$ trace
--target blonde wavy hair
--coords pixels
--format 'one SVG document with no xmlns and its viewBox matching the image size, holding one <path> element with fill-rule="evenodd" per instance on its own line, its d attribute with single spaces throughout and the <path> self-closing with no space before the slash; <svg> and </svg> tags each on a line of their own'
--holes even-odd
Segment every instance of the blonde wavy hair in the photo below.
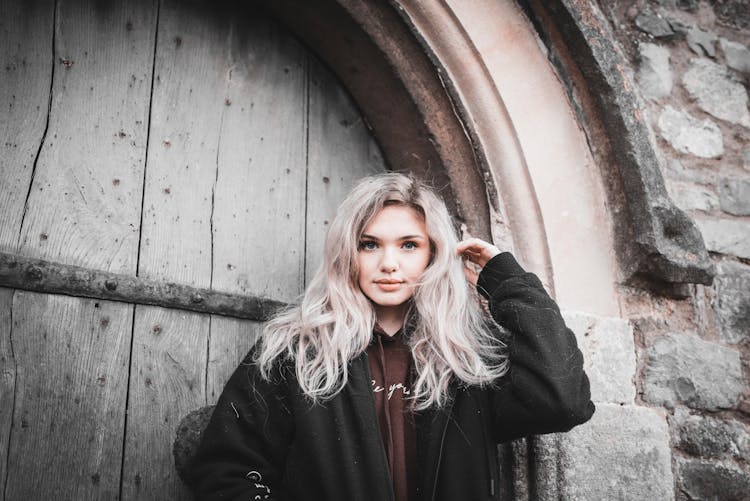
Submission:
<svg viewBox="0 0 750 501">
<path fill-rule="evenodd" d="M 300 389 L 316 403 L 334 396 L 348 383 L 347 363 L 366 350 L 371 340 L 376 317 L 373 306 L 358 286 L 358 254 L 361 235 L 372 218 L 386 205 L 404 205 L 415 209 L 424 219 L 432 251 L 431 260 L 417 287 L 408 312 L 407 342 L 412 352 L 417 376 L 410 393 L 416 410 L 445 405 L 449 398 L 449 384 L 453 376 L 467 384 L 484 385 L 497 379 L 508 370 L 505 346 L 497 335 L 498 326 L 484 314 L 472 286 L 465 278 L 462 261 L 455 253 L 458 238 L 445 204 L 432 190 L 411 177 L 395 172 L 363 178 L 340 205 L 326 236 L 323 261 L 308 286 L 299 304 L 282 312 L 266 324 L 256 352 L 256 359 L 263 377 L 270 379 L 274 362 L 285 359 L 292 362 Z"/>
</svg>

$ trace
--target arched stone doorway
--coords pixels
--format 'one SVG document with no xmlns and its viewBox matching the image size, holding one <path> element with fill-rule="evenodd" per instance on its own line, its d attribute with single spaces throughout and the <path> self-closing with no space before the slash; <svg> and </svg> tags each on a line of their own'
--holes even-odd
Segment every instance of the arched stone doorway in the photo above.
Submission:
<svg viewBox="0 0 750 501">
<path fill-rule="evenodd" d="M 357 2 L 344 0 L 339 2 L 259 2 L 313 48 L 332 67 L 357 101 L 393 168 L 416 171 L 439 186 L 470 233 L 489 237 L 515 250 L 529 268 L 541 275 L 564 307 L 607 316 L 618 316 L 618 281 L 636 274 L 615 263 L 613 231 L 628 227 L 637 236 L 674 233 L 659 215 L 622 225 L 612 213 L 626 212 L 634 204 L 648 205 L 655 200 L 668 210 L 671 205 L 649 190 L 629 189 L 627 200 L 616 200 L 599 168 L 603 159 L 620 153 L 606 121 L 590 111 L 598 103 L 582 102 L 580 109 L 558 80 L 561 76 L 580 83 L 583 63 L 565 50 L 571 48 L 571 32 L 554 32 L 558 22 L 579 21 L 587 6 L 554 2 L 544 7 L 534 2 L 520 6 L 513 2 L 477 3 Z M 133 347 L 142 351 L 145 371 L 154 370 L 146 361 L 155 353 L 175 358 L 163 340 L 167 323 L 179 332 L 190 319 L 163 320 L 160 312 L 146 314 L 128 323 L 128 312 L 120 312 L 123 329 L 133 331 Z M 536 472 L 519 468 L 505 477 L 513 481 L 507 492 L 553 493 L 540 479 L 554 469 L 555 459 L 544 458 L 544 448 L 532 444 L 529 462 L 539 464 Z M 146 478 L 135 470 L 145 455 L 123 460 L 123 497 L 153 491 L 154 484 L 176 489 L 169 467 L 162 464 Z M 79 307 L 36 304 L 22 293 L 4 295 L 4 302 L 16 321 L 30 318 L 39 308 L 53 312 L 47 324 Z M 635 270 L 664 269 L 661 280 L 686 283 L 692 277 L 667 252 L 655 245 L 653 260 L 637 257 Z M 150 142 L 163 148 L 154 158 L 166 159 L 178 151 L 189 163 L 195 159 L 184 136 L 163 134 Z M 31 222 L 23 229 L 4 222 L 2 230 L 30 244 L 26 250 L 57 241 Z M 101 148 L 98 155 L 127 155 L 117 140 L 144 142 L 142 122 L 141 136 L 115 130 L 111 151 Z M 171 420 L 192 408 L 189 384 L 169 388 L 186 406 L 168 411 Z M 558 50 L 562 63 L 554 71 L 537 36 L 542 32 Z M 141 258 L 140 249 L 134 264 L 159 276 L 170 264 Z M 147 181 L 153 198 L 177 194 L 157 176 Z M 126 32 L 157 21 L 153 15 L 121 23 Z M 153 255 L 169 255 L 169 233 L 156 232 L 153 241 L 163 240 Z M 61 55 L 55 66 L 59 76 L 75 68 L 76 60 Z M 185 58 L 183 64 L 199 67 L 217 62 L 209 52 L 198 58 Z M 189 16 L 194 3 L 159 6 L 158 17 L 172 8 Z M 189 113 L 171 115 L 166 105 L 163 118 L 187 123 L 195 118 Z M 241 94 L 220 104 L 233 112 L 248 95 Z M 153 387 L 154 379 L 137 372 L 130 383 Z M 149 431 L 126 438 L 137 448 L 148 442 Z M 202 281 L 178 267 L 169 272 L 190 283 Z M 25 152 L 35 163 L 49 153 L 42 147 Z M 195 97 L 175 92 L 173 106 L 178 108 Z M 176 35 L 161 42 L 173 44 L 174 55 L 186 40 Z M 43 18 L 45 26 L 63 27 L 62 17 Z M 150 401 L 136 394 L 130 402 L 147 410 Z M 100 472 L 91 474 L 92 490 L 103 484 Z M 126 270 L 133 270 L 133 256 L 116 262 Z M 529 452 L 521 445 L 513 453 L 516 463 Z M 38 132 L 56 129 L 36 122 L 28 127 Z M 23 388 L 4 386 L 5 394 L 23 395 Z M 143 80 L 139 74 L 128 88 L 137 91 Z M 135 330 L 145 339 L 161 337 L 159 341 L 136 342 Z M 211 19 L 194 23 L 199 30 L 211 25 Z M 584 134 L 580 123 L 603 135 Z M 167 427 L 154 421 L 155 437 Z M 54 256 L 63 257 L 67 251 L 57 244 Z M 41 332 L 45 328 L 32 323 L 27 332 Z M 170 211 L 150 211 L 144 200 L 143 215 Z M 220 187 L 217 177 L 202 184 Z M 201 82 L 210 93 L 218 91 L 208 82 Z M 211 270 L 231 276 L 230 260 L 226 270 Z M 215 235 L 194 226 L 195 234 Z M 75 321 L 88 327 L 92 320 L 85 318 Z M 23 351 L 3 348 L 14 357 Z M 173 182 L 192 184 L 186 176 Z M 141 13 L 154 7 L 144 1 Z M 199 207 L 206 195 L 193 198 Z M 565 222 L 566 218 L 577 218 L 575 226 Z M 109 262 L 104 267 L 111 271 L 119 270 Z M 101 96 L 89 88 L 97 104 Z M 686 248 L 676 241 L 677 254 Z M 202 163 L 216 162 L 210 154 Z M 22 203 L 19 218 L 27 217 Z M 221 121 L 234 119 L 229 111 Z M 176 212 L 193 210 L 188 204 Z M 108 311 L 105 324 L 114 322 Z M 558 230 L 574 226 L 576 232 Z M 44 9 L 42 3 L 27 9 Z M 97 13 L 107 19 L 107 9 Z M 79 85 L 83 103 L 85 87 Z M 9 430 L 9 419 L 0 422 Z M 243 351 L 234 345 L 228 351 Z"/>
</svg>

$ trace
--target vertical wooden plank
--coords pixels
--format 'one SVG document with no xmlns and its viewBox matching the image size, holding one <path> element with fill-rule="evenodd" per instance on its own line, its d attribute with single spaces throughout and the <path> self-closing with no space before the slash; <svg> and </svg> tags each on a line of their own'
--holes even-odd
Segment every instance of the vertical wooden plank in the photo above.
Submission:
<svg viewBox="0 0 750 501">
<path fill-rule="evenodd" d="M 0 500 L 5 500 L 4 495 L 8 468 L 7 459 L 15 396 L 15 362 L 12 344 L 12 309 L 13 289 L 0 288 L 0 413 Z"/>
<path fill-rule="evenodd" d="M 308 160 L 306 280 L 310 280 L 317 269 L 322 259 L 323 245 L 328 223 L 334 215 L 337 207 L 357 180 L 365 176 L 385 171 L 385 163 L 378 147 L 360 113 L 346 91 L 331 72 L 318 60 L 310 55 L 309 153 Z"/>
<path fill-rule="evenodd" d="M 154 9 L 150 1 L 105 4 L 95 1 L 59 1 L 57 6 L 54 45 L 54 72 L 48 129 L 39 156 L 20 236 L 19 251 L 25 255 L 120 272 L 135 272 L 149 96 L 154 33 Z M 16 366 L 16 399 L 11 436 L 6 495 L 9 499 L 33 499 L 57 497 L 68 499 L 117 499 L 119 490 L 129 345 L 132 328 L 132 306 L 66 297 L 17 292 L 13 302 L 13 343 Z"/>
<path fill-rule="evenodd" d="M 304 250 L 306 123 L 306 52 L 291 35 L 266 18 L 252 12 L 236 18 L 231 39 L 232 69 L 228 90 L 231 106 L 227 106 L 223 122 L 214 208 L 214 259 L 213 287 L 220 290 L 257 294 L 285 301 L 294 301 L 301 291 Z M 220 393 L 226 380 L 252 345 L 261 326 L 257 322 L 241 321 L 214 316 L 212 320 L 207 391 L 209 401 L 214 402 Z"/>
<path fill-rule="evenodd" d="M 104 301 L 84 300 L 20 291 L 16 291 L 13 304 L 13 349 L 17 363 L 16 403 L 11 440 L 11 460 L 6 494 L 8 499 L 117 499 L 119 494 L 124 402 L 127 376 L 127 354 L 132 326 L 132 315 L 124 314 L 122 304 Z"/>
<path fill-rule="evenodd" d="M 54 0 L 32 1 L 9 0 L 0 2 L 0 69 L 0 79 L 0 142 L 0 250 L 16 251 L 26 198 L 32 178 L 34 163 L 43 140 L 47 121 L 53 65 L 53 38 Z M 12 346 L 12 306 L 13 290 L 0 288 L 0 501 L 5 500 L 5 488 L 8 476 L 10 437 L 15 402 L 16 364 Z"/>
<path fill-rule="evenodd" d="M 54 0 L 35 1 L 7 0 L 0 3 L 0 64 L 0 117 L 0 227 L 0 250 L 15 251 L 34 164 L 46 129 L 53 65 L 52 39 L 53 35 Z"/>
<path fill-rule="evenodd" d="M 226 51 L 226 40 L 229 32 L 228 13 L 212 7 L 208 2 L 180 2 L 164 1 L 160 6 L 151 115 L 150 144 L 147 161 L 139 269 L 138 275 L 204 287 L 210 286 L 211 266 L 211 211 L 212 191 L 216 176 L 217 154 L 221 117 L 225 109 L 225 90 L 229 67 Z M 185 414 L 205 404 L 205 375 L 209 316 L 150 307 L 136 306 L 122 493 L 122 499 L 180 499 L 188 496 L 175 471 L 171 451 L 177 425 Z"/>
<path fill-rule="evenodd" d="M 135 272 L 141 205 L 141 189 L 147 134 L 146 125 L 150 90 L 154 32 L 154 10 L 150 0 L 141 0 L 124 4 L 104 3 L 93 0 L 69 1 L 59 0 L 55 44 L 55 74 L 48 131 L 40 155 L 21 233 L 20 250 L 24 255 L 119 272 Z"/>
</svg>

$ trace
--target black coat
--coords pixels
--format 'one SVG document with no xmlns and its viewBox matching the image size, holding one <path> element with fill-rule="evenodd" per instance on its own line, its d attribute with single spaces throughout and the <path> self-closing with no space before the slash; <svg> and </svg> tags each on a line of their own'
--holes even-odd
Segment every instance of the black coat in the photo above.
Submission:
<svg viewBox="0 0 750 501">
<path fill-rule="evenodd" d="M 228 499 L 246 500 L 261 499 L 348 501 L 356 500 L 388 501 L 393 499 L 389 469 L 378 426 L 366 353 L 350 362 L 348 385 L 325 404 L 312 406 L 296 384 L 293 371 L 281 369 L 271 382 L 262 379 L 251 361 L 252 351 L 226 384 L 200 446 L 193 469 L 197 500 Z M 529 435 L 565 431 L 588 420 L 594 412 L 587 379 L 582 367 L 583 360 L 572 332 L 566 327 L 556 304 L 547 294 L 536 276 L 525 272 L 508 252 L 494 257 L 481 272 L 477 288 L 489 298 L 492 317 L 512 334 L 509 342 L 510 372 L 495 385 L 483 388 L 454 384 L 452 401 L 443 408 L 416 413 L 420 500 L 490 500 L 497 496 L 496 444 Z"/>
</svg>

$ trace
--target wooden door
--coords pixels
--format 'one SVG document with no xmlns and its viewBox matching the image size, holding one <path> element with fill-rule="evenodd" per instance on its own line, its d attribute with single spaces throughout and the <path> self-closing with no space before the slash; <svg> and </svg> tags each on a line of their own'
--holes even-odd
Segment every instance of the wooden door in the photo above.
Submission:
<svg viewBox="0 0 750 501">
<path fill-rule="evenodd" d="M 180 284 L 164 290 L 208 290 L 294 301 L 319 262 L 324 232 L 335 207 L 356 178 L 385 169 L 382 158 L 359 113 L 333 76 L 297 41 L 268 18 L 239 2 L 159 1 L 102 2 L 94 0 L 0 1 L 0 107 L 0 251 L 7 262 L 57 263 L 86 269 L 54 290 L 86 288 L 85 282 L 113 276 Z M 226 379 L 256 338 L 260 322 L 143 304 L 19 290 L 38 276 L 15 276 L 16 263 L 0 272 L 0 343 L 0 499 L 180 499 L 188 496 L 174 471 L 171 448 L 178 420 L 190 411 L 215 401 Z"/>
</svg>

